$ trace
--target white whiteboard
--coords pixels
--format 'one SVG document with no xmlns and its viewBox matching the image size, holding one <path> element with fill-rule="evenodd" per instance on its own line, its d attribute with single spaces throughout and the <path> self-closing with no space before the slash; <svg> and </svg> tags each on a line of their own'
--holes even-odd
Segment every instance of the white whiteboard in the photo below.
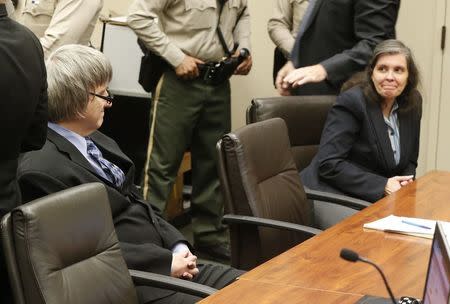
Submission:
<svg viewBox="0 0 450 304">
<path fill-rule="evenodd" d="M 150 98 L 151 94 L 143 90 L 141 86 L 138 82 L 139 71 L 140 67 L 140 60 L 143 55 L 137 43 L 137 37 L 133 31 L 127 26 L 108 23 L 105 23 L 103 45 L 102 43 L 103 53 L 110 59 L 113 69 L 113 78 L 109 85 L 109 90 L 116 95 L 136 97 L 146 97 Z"/>
</svg>

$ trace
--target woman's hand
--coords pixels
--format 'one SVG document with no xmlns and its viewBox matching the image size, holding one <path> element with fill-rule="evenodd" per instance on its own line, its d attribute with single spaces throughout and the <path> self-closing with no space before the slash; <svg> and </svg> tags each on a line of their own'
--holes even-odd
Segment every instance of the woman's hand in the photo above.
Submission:
<svg viewBox="0 0 450 304">
<path fill-rule="evenodd" d="M 393 193 L 397 191 L 402 187 L 407 185 L 413 181 L 413 175 L 409 175 L 407 176 L 396 176 L 389 178 L 386 184 L 384 191 L 385 195 L 388 195 Z"/>
</svg>

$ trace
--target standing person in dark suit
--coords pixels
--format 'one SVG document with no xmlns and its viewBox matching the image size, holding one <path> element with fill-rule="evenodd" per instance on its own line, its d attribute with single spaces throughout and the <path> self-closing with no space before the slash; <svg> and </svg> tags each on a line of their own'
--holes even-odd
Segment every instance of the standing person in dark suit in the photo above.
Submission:
<svg viewBox="0 0 450 304">
<path fill-rule="evenodd" d="M 348 80 L 355 86 L 339 95 L 328 115 L 322 135 L 319 150 L 311 164 L 301 172 L 301 178 L 304 185 L 313 189 L 337 193 L 341 193 L 373 202 L 398 190 L 412 181 L 415 175 L 419 150 L 420 127 L 422 98 L 417 89 L 419 75 L 410 50 L 398 40 L 386 40 L 378 45 L 361 81 Z"/>
<path fill-rule="evenodd" d="M 20 193 L 17 186 L 16 175 L 19 153 L 36 149 L 40 149 L 45 142 L 47 117 L 47 89 L 46 74 L 42 49 L 38 40 L 29 30 L 10 19 L 7 15 L 6 0 L 0 0 L 0 116 L 1 114 L 0 125 L 2 144 L 0 151 L 0 218 L 20 203 Z M 0 294 L 0 303 L 7 303 L 11 301 L 2 255 L 2 250 L 0 250 L 0 283 L 2 287 Z"/>
<path fill-rule="evenodd" d="M 190 280 L 216 288 L 220 288 L 234 281 L 242 272 L 229 267 L 206 265 L 197 265 L 196 256 L 191 253 L 191 246 L 179 232 L 156 213 L 148 202 L 144 201 L 133 183 L 134 175 L 134 164 L 120 149 L 114 140 L 97 131 L 103 123 L 104 110 L 112 106 L 112 98 L 107 91 L 107 86 L 112 76 L 111 65 L 105 56 L 97 50 L 82 45 L 66 45 L 53 52 L 47 60 L 49 90 L 49 119 L 47 140 L 42 150 L 25 154 L 21 160 L 18 172 L 18 177 L 24 199 L 30 200 L 85 183 L 94 182 L 101 182 L 106 186 L 110 202 L 115 228 L 125 260 L 129 268 L 169 275 Z M 138 293 L 142 303 L 193 303 L 199 298 L 157 288 L 138 286 Z"/>
<path fill-rule="evenodd" d="M 0 217 L 7 213 L 20 202 L 19 192 L 16 186 L 15 178 L 19 153 L 41 148 L 45 142 L 47 117 L 47 91 L 46 72 L 43 57 L 43 51 L 37 38 L 27 29 L 7 17 L 5 4 L 0 0 L 0 90 L 1 94 L 0 103 L 0 112 L 2 116 L 0 120 L 0 129 L 2 133 L 2 139 L 4 144 L 0 150 Z"/>
<path fill-rule="evenodd" d="M 363 70 L 371 57 L 373 49 L 378 43 L 386 39 L 395 38 L 395 27 L 400 4 L 400 0 L 342 0 L 338 1 L 328 0 L 310 0 L 308 8 L 303 18 L 291 56 L 291 60 L 281 69 L 277 76 L 276 85 L 278 92 L 282 95 L 318 95 L 337 94 L 345 81 L 356 72 Z"/>
</svg>

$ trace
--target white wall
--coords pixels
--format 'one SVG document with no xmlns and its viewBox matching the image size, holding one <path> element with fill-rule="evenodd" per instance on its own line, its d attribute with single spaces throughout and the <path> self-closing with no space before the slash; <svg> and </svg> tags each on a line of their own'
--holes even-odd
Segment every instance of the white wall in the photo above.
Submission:
<svg viewBox="0 0 450 304">
<path fill-rule="evenodd" d="M 440 29 L 445 20 L 445 4 L 446 0 L 428 0 L 425 6 L 422 0 L 410 0 L 406 1 L 402 1 L 399 18 L 397 25 L 397 37 L 410 47 L 418 64 L 421 75 L 422 91 L 424 100 L 423 107 L 423 114 L 421 128 L 421 140 L 418 173 L 419 176 L 432 169 L 437 169 L 436 162 L 437 136 L 439 113 L 441 77 L 442 66 L 441 68 L 442 53 L 440 49 Z"/>
<path fill-rule="evenodd" d="M 419 158 L 419 175 L 427 171 L 425 165 L 428 152 L 426 148 L 428 143 L 428 136 L 427 138 L 430 107 L 429 103 L 431 90 L 430 87 L 432 59 L 432 55 L 427 47 L 433 44 L 432 26 L 431 18 L 435 18 L 435 12 L 431 5 L 422 11 L 416 11 L 412 9 L 421 1 L 414 0 L 402 1 L 397 28 L 397 37 L 411 48 L 418 63 L 418 67 L 422 77 L 422 87 L 421 89 L 425 102 L 423 106 L 423 117 L 421 127 L 421 146 Z M 421 34 L 410 30 L 416 26 L 422 29 Z M 417 23 L 413 25 L 411 20 L 416 20 Z M 427 22 L 420 22 L 425 19 Z M 434 0 L 430 0 L 432 3 Z"/>
<path fill-rule="evenodd" d="M 232 128 L 235 129 L 241 126 L 245 125 L 245 110 L 253 98 L 260 97 L 274 96 L 278 94 L 273 87 L 272 76 L 273 52 L 275 46 L 270 39 L 267 32 L 267 22 L 272 13 L 273 0 L 249 0 L 249 7 L 251 16 L 252 46 L 253 69 L 248 76 L 236 76 L 231 79 L 232 91 Z"/>
</svg>

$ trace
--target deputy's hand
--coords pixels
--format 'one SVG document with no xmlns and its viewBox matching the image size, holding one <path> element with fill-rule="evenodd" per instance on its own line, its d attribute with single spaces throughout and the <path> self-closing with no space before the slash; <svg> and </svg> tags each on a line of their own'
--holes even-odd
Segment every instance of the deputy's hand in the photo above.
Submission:
<svg viewBox="0 0 450 304">
<path fill-rule="evenodd" d="M 197 257 L 188 250 L 184 252 L 173 253 L 172 257 L 171 272 L 171 276 L 184 279 L 191 280 L 194 276 L 198 274 L 199 271 L 196 265 Z"/>
<path fill-rule="evenodd" d="M 284 77 L 283 81 L 289 85 L 293 88 L 298 87 L 307 83 L 314 83 L 322 81 L 327 78 L 327 73 L 325 69 L 322 65 L 318 64 L 312 66 L 308 66 L 296 69 L 292 71 L 285 77 Z"/>
<path fill-rule="evenodd" d="M 190 55 L 185 55 L 185 57 L 182 62 L 182 63 L 178 65 L 175 69 L 176 75 L 181 78 L 186 80 L 189 79 L 193 79 L 198 77 L 199 73 L 198 64 L 203 64 L 205 63 L 201 60 L 194 57 L 188 56 Z"/>
<path fill-rule="evenodd" d="M 413 181 L 413 175 L 410 175 L 406 176 L 396 176 L 389 178 L 384 189 L 385 195 L 388 195 L 393 193 L 397 191 L 402 187 L 407 185 Z"/>
<path fill-rule="evenodd" d="M 250 55 L 248 55 L 248 57 L 244 59 L 244 61 L 238 66 L 234 72 L 234 74 L 239 75 L 247 75 L 250 71 L 252 67 L 252 56 Z M 236 51 L 233 55 L 233 57 L 238 57 L 241 51 L 237 50 Z"/>
<path fill-rule="evenodd" d="M 291 95 L 290 91 L 291 87 L 292 86 L 288 83 L 284 81 L 285 77 L 290 73 L 295 70 L 295 68 L 292 62 L 288 61 L 279 71 L 276 78 L 275 85 L 277 90 L 279 94 L 283 96 L 287 96 Z"/>
</svg>

